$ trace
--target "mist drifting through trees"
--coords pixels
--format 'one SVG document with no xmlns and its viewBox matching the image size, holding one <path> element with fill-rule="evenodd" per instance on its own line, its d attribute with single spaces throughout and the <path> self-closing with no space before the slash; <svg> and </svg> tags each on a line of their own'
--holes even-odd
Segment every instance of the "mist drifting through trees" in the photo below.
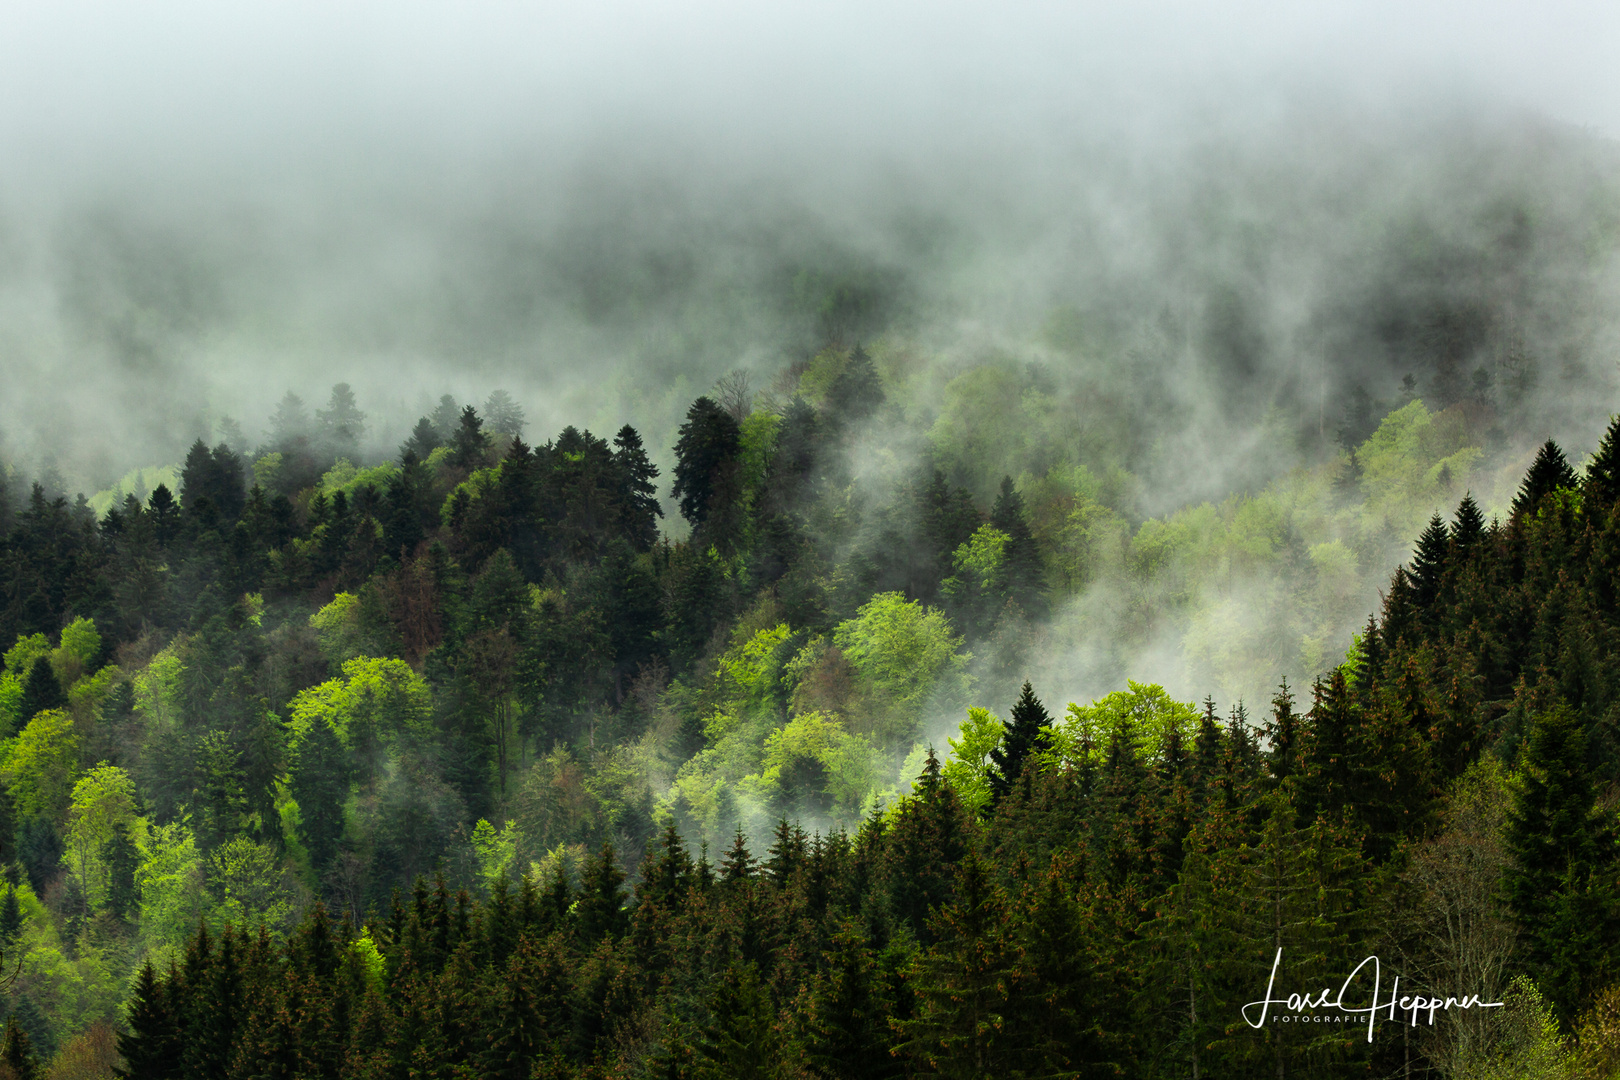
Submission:
<svg viewBox="0 0 1620 1080">
<path fill-rule="evenodd" d="M 1620 1058 L 1620 686 L 1620 173 L 1609 14 L 1324 8 L 1286 18 L 1256 7 L 980 12 L 965 6 L 755 10 L 705 5 L 459 12 L 432 6 L 21 13 L 0 24 L 0 918 L 0 1076 L 608 1077 L 1611 1076 Z M 1287 996 L 1336 986 L 1374 954 L 1386 982 L 1440 1003 L 1349 1019 Z M 1275 971 L 1269 1024 L 1247 1013 Z"/>
</svg>

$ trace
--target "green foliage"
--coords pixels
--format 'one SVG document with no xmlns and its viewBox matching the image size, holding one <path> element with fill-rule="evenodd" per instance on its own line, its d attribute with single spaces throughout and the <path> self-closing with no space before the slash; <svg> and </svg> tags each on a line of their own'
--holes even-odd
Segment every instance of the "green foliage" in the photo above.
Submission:
<svg viewBox="0 0 1620 1080">
<path fill-rule="evenodd" d="M 0 758 L 0 774 L 9 789 L 18 814 L 22 818 L 37 817 L 53 822 L 61 821 L 68 810 L 78 772 L 79 741 L 70 715 L 63 710 L 50 710 L 36 715 L 14 739 L 5 745 Z"/>
<path fill-rule="evenodd" d="M 848 733 L 837 718 L 814 712 L 795 717 L 766 737 L 761 773 L 743 779 L 740 786 L 781 817 L 829 818 L 842 823 L 858 822 L 868 795 L 879 786 L 883 757 L 862 737 Z"/>
<path fill-rule="evenodd" d="M 1160 755 L 1173 730 L 1186 745 L 1197 729 L 1200 713 L 1195 705 L 1174 701 L 1163 687 L 1129 681 L 1127 690 L 1113 692 L 1085 706 L 1069 703 L 1064 717 L 1050 728 L 1051 747 L 1041 756 L 1055 765 L 1077 765 L 1101 760 L 1111 742 L 1116 736 L 1124 739 L 1149 761 Z"/>
<path fill-rule="evenodd" d="M 952 788 L 963 805 L 971 812 L 977 813 L 988 806 L 993 796 L 989 776 L 992 765 L 989 754 L 1002 742 L 1004 723 L 988 709 L 972 707 L 967 710 L 968 716 L 959 729 L 959 738 L 948 739 L 951 752 L 949 760 L 942 767 L 942 777 Z"/>
<path fill-rule="evenodd" d="M 380 491 L 386 490 L 400 475 L 400 468 L 390 461 L 368 468 L 358 467 L 346 458 L 341 458 L 320 478 L 319 489 L 329 497 L 340 491 L 351 499 L 361 487 L 370 487 Z"/>
<path fill-rule="evenodd" d="M 274 845 L 255 842 L 244 836 L 236 836 L 208 853 L 205 870 L 212 904 L 208 917 L 210 924 L 220 931 L 231 925 L 242 927 L 260 924 L 278 932 L 288 930 L 295 920 L 295 896 L 287 881 L 287 872 L 281 863 L 280 854 Z"/>
<path fill-rule="evenodd" d="M 318 720 L 327 723 L 346 747 L 364 753 L 380 744 L 387 745 L 399 739 L 425 736 L 432 706 L 431 693 L 424 679 L 401 660 L 359 656 L 342 661 L 342 679 L 330 680 L 300 692 L 290 703 L 289 738 L 294 750 L 301 744 L 312 724 Z"/>
<path fill-rule="evenodd" d="M 4 671 L 25 680 L 35 660 L 41 657 L 47 657 L 51 651 L 50 639 L 43 633 L 24 636 L 20 634 L 15 643 L 4 655 Z"/>
<path fill-rule="evenodd" d="M 137 832 L 136 845 L 142 859 L 136 874 L 136 887 L 140 898 L 141 934 L 148 947 L 177 949 L 193 930 L 204 913 L 207 900 L 203 861 L 190 828 L 182 821 L 152 827 Z"/>
<path fill-rule="evenodd" d="M 1472 402 L 1430 414 L 1420 402 L 1346 427 L 1365 441 L 1281 476 L 1245 472 L 1246 494 L 1142 515 L 1169 495 L 1148 466 L 1185 445 L 1169 422 L 1127 423 L 1130 377 L 1098 363 L 1096 388 L 1009 359 L 955 369 L 944 386 L 915 346 L 899 338 L 826 350 L 796 375 L 804 399 L 694 403 L 678 439 L 675 496 L 695 528 L 690 542 L 661 541 L 654 456 L 627 425 L 612 444 L 574 427 L 529 449 L 514 402 L 491 395 L 489 427 L 451 401 L 400 467 L 354 456 L 354 400 L 337 393 L 317 426 L 288 402 L 262 465 L 268 487 L 222 518 L 217 452 L 193 448 L 180 506 L 166 489 L 90 523 L 40 493 L 0 537 L 9 600 L 0 717 L 24 728 L 0 750 L 16 820 L 0 812 L 0 851 L 26 874 L 0 898 L 0 933 L 25 966 L 16 991 L 46 1037 L 66 1043 L 131 992 L 129 1057 L 211 1075 L 554 1075 L 798 1071 L 843 1075 L 1385 1075 L 1402 1071 L 1392 1039 L 1365 1046 L 1326 1028 L 1252 1034 L 1231 1020 L 1279 944 L 1298 986 L 1342 979 L 1342 961 L 1377 951 L 1411 983 L 1471 990 L 1474 971 L 1529 970 L 1547 997 L 1522 1014 L 1576 1020 L 1615 978 L 1614 826 L 1602 795 L 1615 779 L 1620 520 L 1613 512 L 1610 439 L 1578 488 L 1559 451 L 1544 448 L 1509 522 L 1497 525 L 1518 477 L 1481 465 L 1518 452 L 1488 440 Z M 1138 682 L 1050 719 L 1029 685 L 1006 724 L 973 700 L 976 687 L 997 700 L 1056 656 L 1070 684 L 1117 686 L 1148 650 L 1184 659 L 1176 685 L 1203 684 L 1234 702 L 1228 723 Z M 1303 716 L 1284 692 L 1258 742 L 1239 703 L 1298 673 L 1324 673 Z M 1412 1070 L 1458 1070 L 1466 1026 L 1414 1038 Z M 1501 786 L 1451 787 L 1484 761 L 1515 762 L 1511 816 L 1484 808 Z M 1276 409 L 1247 433 L 1261 462 L 1302 434 Z M 1090 314 L 1054 339 L 1065 350 L 1112 348 Z M 967 711 L 942 765 L 925 740 Z M 1538 1068 L 1496 1046 L 1475 1070 Z M 1384 606 L 1368 620 L 1385 567 L 1404 559 Z M 684 402 L 660 389 L 667 433 Z M 1539 1018 L 1522 1044 L 1552 1046 Z M 924 426 L 933 457 L 910 468 Z"/>
<path fill-rule="evenodd" d="M 133 778 L 121 768 L 103 763 L 87 772 L 74 786 L 69 807 L 65 859 L 70 874 L 78 883 L 90 908 L 96 911 L 108 902 L 113 883 L 112 868 L 106 864 L 103 853 L 115 839 L 125 834 L 137 816 L 138 798 Z"/>
<path fill-rule="evenodd" d="M 310 624 L 314 629 L 324 655 L 334 667 L 358 655 L 363 647 L 365 634 L 362 624 L 362 607 L 360 599 L 355 594 L 340 592 L 333 600 L 310 617 Z"/>
<path fill-rule="evenodd" d="M 480 819 L 474 827 L 471 841 L 477 860 L 481 879 L 486 888 L 492 888 L 499 882 L 507 880 L 511 877 L 515 864 L 518 840 L 515 821 L 507 821 L 499 831 L 486 820 Z"/>
<path fill-rule="evenodd" d="M 862 605 L 854 618 L 838 624 L 832 638 L 854 668 L 860 681 L 862 719 L 857 731 L 869 732 L 877 745 L 886 748 L 909 745 L 920 728 L 922 719 L 929 714 L 948 712 L 960 707 L 973 683 L 966 667 L 972 655 L 961 651 L 962 642 L 943 613 L 894 593 L 883 593 Z"/>
</svg>

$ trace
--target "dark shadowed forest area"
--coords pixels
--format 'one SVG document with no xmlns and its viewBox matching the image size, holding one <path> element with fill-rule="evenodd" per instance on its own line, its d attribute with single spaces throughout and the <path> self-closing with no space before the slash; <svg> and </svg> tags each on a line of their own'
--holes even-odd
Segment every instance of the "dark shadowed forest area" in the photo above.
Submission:
<svg viewBox="0 0 1620 1080">
<path fill-rule="evenodd" d="M 4 1080 L 471 1080 L 1378 1078 L 1615 1080 L 1620 1066 L 1620 153 L 1602 109 L 1569 104 L 1612 61 L 1601 26 L 1559 46 L 1558 72 L 1520 16 L 1311 14 L 1285 19 L 1238 2 L 1209 12 L 972 14 L 965 6 L 823 5 L 794 17 L 712 0 L 606 16 L 510 10 L 231 5 L 165 18 L 81 11 L 0 16 L 0 1077 Z M 1494 91 L 1392 50 L 1440 39 Z"/>
<path fill-rule="evenodd" d="M 7 507 L 0 824 L 9 1027 L 3 1055 L 18 1076 L 121 1056 L 126 1076 L 907 1076 L 1392 1075 L 1411 1067 L 1458 1076 L 1552 1060 L 1562 1075 L 1604 1076 L 1620 1055 L 1620 852 L 1610 803 L 1620 752 L 1615 656 L 1620 625 L 1620 422 L 1577 469 L 1554 442 L 1540 447 L 1502 514 L 1488 519 L 1471 494 L 1430 520 L 1347 650 L 1260 702 L 1192 705 L 1141 682 L 1063 709 L 1018 675 L 1063 607 L 1093 579 L 1149 590 L 1204 557 L 1156 536 L 1189 514 L 1210 514 L 1226 545 L 1284 576 L 1303 541 L 1286 517 L 1244 529 L 1271 492 L 1134 526 L 1098 490 L 1006 475 L 986 503 L 934 466 L 864 499 L 847 449 L 898 431 L 882 367 L 858 344 L 820 352 L 785 400 L 730 378 L 689 406 L 665 477 L 631 425 L 606 438 L 572 427 L 530 446 L 522 410 L 501 391 L 475 407 L 445 397 L 388 461 L 356 466 L 348 456 L 368 421 L 345 384 L 313 413 L 288 394 L 253 452 L 197 441 L 168 483 L 91 510 L 35 485 Z M 1346 452 L 1283 483 L 1318 492 L 1319 511 L 1352 532 L 1392 474 L 1443 496 L 1484 452 L 1448 444 L 1490 424 L 1487 404 L 1467 401 L 1433 414 L 1414 398 Z M 1287 987 L 1333 985 L 1375 952 L 1410 988 L 1505 1002 L 1499 1013 L 1444 1011 L 1432 1024 L 1253 1029 L 1242 1020 L 1279 948 Z M 1196 619 L 1197 602 L 1159 594 L 1158 618 Z M 690 533 L 670 539 L 659 495 L 667 491 Z M 936 743 L 932 717 L 958 717 Z"/>
</svg>

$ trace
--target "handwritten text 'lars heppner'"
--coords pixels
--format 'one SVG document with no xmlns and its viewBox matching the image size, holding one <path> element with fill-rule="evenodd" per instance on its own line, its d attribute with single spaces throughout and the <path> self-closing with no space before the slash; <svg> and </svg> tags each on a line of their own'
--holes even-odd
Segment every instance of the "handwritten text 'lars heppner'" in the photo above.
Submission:
<svg viewBox="0 0 1620 1080">
<path fill-rule="evenodd" d="M 1408 1015 L 1413 1026 L 1417 1024 L 1420 1015 L 1427 1012 L 1429 1025 L 1433 1024 L 1435 1014 L 1453 1008 L 1502 1008 L 1503 1002 L 1483 1002 L 1478 994 L 1461 997 L 1432 997 L 1421 995 L 1399 996 L 1399 975 L 1395 979 L 1388 1000 L 1381 999 L 1381 965 L 1378 956 L 1367 956 L 1346 978 L 1336 994 L 1326 987 L 1318 993 L 1290 994 L 1285 997 L 1275 997 L 1275 985 L 1284 950 L 1278 948 L 1273 964 L 1265 998 L 1243 1005 L 1242 1017 L 1252 1028 L 1262 1028 L 1275 1005 L 1279 1014 L 1286 1010 L 1295 1015 L 1330 1009 L 1347 1016 L 1366 1015 L 1368 1031 L 1367 1038 L 1371 1043 L 1380 1011 L 1388 1010 L 1387 1020 L 1394 1021 L 1398 1010 Z M 1371 965 L 1371 993 L 1366 1006 L 1351 1005 L 1353 985 Z M 1251 1010 L 1259 1008 L 1258 1020 L 1251 1015 Z"/>
</svg>

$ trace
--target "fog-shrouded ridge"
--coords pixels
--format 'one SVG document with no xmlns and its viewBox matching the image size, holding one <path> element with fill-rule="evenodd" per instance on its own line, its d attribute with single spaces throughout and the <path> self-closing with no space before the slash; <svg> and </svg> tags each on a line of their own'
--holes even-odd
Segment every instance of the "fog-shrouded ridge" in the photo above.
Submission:
<svg viewBox="0 0 1620 1080">
<path fill-rule="evenodd" d="M 1275 409 L 1301 429 L 1331 434 L 1353 393 L 1391 401 L 1408 373 L 1427 397 L 1456 398 L 1477 378 L 1522 380 L 1525 434 L 1588 438 L 1613 394 L 1615 153 L 1607 139 L 1518 113 L 1462 108 L 1422 115 L 1311 106 L 1262 123 L 1208 120 L 1138 138 L 1077 127 L 1037 150 L 1026 144 L 821 161 L 806 151 L 715 169 L 702 143 L 581 144 L 542 163 L 515 155 L 432 165 L 406 155 L 369 157 L 354 168 L 222 183 L 202 172 L 86 180 L 46 197 L 14 187 L 0 218 L 0 342 L 9 376 L 3 421 L 10 455 L 34 462 L 51 455 L 72 487 L 94 490 L 139 462 L 172 461 L 227 414 L 257 438 L 269 403 L 290 388 L 317 402 L 334 380 L 350 381 L 374 419 L 375 453 L 391 451 L 427 400 L 502 384 L 546 427 L 633 417 L 663 450 L 681 407 L 723 372 L 743 366 L 763 380 L 836 338 L 899 339 L 925 354 L 939 378 L 992 355 L 1044 363 L 1065 384 L 1123 383 L 1159 445 L 1141 461 L 1152 511 L 1268 478 L 1278 464 L 1251 444 L 1256 422 Z"/>
<path fill-rule="evenodd" d="M 501 387 L 526 411 L 532 433 L 636 424 L 667 477 L 675 431 L 690 401 L 739 368 L 783 403 L 812 356 L 865 341 L 879 353 L 906 434 L 857 449 L 856 469 L 876 503 L 920 462 L 968 372 L 1005 367 L 1055 406 L 1089 469 L 1123 468 L 1131 480 L 1110 502 L 1129 526 L 1334 462 L 1408 399 L 1464 409 L 1504 476 L 1543 438 L 1589 449 L 1615 401 L 1619 163 L 1586 52 L 1571 48 L 1561 81 L 1546 74 L 1544 38 L 1456 37 L 1453 54 L 1405 55 L 1348 11 L 1283 21 L 1169 8 L 1132 18 L 1035 12 L 1019 21 L 952 11 L 931 22 L 886 9 L 848 33 L 850 10 L 761 16 L 708 5 L 685 17 L 624 7 L 624 26 L 577 14 L 529 24 L 410 8 L 395 17 L 190 13 L 164 24 L 118 12 L 99 19 L 36 15 L 16 26 L 0 128 L 17 151 L 0 170 L 0 449 L 14 484 L 39 475 L 67 492 L 104 490 L 134 468 L 175 464 L 196 437 L 214 442 L 239 428 L 248 456 L 264 445 L 270 410 L 290 390 L 316 409 L 336 381 L 350 383 L 368 420 L 361 457 L 391 459 L 414 421 L 446 394 L 474 403 Z M 1034 654 L 1053 687 L 1086 694 L 1143 673 L 1191 694 L 1209 691 L 1210 667 L 1186 662 L 1185 626 L 1142 626 L 1153 597 L 1121 596 L 1105 581 L 1062 610 Z M 1361 551 L 1340 624 L 1320 634 L 1319 659 L 1341 645 L 1413 538 L 1403 523 Z M 986 508 L 1003 472 L 1037 477 L 1054 463 L 974 447 L 984 460 L 940 464 Z M 1096 645 L 1133 618 L 1129 672 Z M 1223 585 L 1231 609 L 1265 585 L 1239 576 Z M 1413 41 L 1445 13 L 1413 12 Z M 1235 697 L 1271 674 L 1229 679 Z"/>
</svg>

